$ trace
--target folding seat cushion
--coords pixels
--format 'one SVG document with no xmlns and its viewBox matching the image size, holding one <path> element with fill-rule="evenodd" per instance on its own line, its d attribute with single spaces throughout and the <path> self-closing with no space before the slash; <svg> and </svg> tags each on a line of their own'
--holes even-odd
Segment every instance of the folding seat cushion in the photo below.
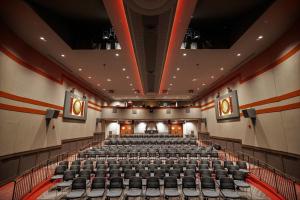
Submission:
<svg viewBox="0 0 300 200">
<path fill-rule="evenodd" d="M 123 192 L 123 179 L 120 177 L 112 177 L 110 180 L 109 189 L 106 195 L 106 197 L 111 198 L 121 197 Z"/>
<path fill-rule="evenodd" d="M 177 178 L 172 176 L 168 176 L 170 177 L 165 177 L 164 180 L 164 193 L 165 197 L 179 197 L 180 195 L 179 190 L 178 192 Z"/>
<path fill-rule="evenodd" d="M 91 190 L 87 192 L 87 197 L 90 198 L 98 198 L 103 196 L 105 192 L 106 184 L 105 186 L 106 182 L 106 179 L 104 178 L 99 177 L 95 177 L 92 182 L 91 186 Z"/>
<path fill-rule="evenodd" d="M 228 177 L 222 177 L 220 180 L 220 190 L 223 197 L 227 199 L 239 199 L 240 197 L 240 196 L 235 190 L 235 185 L 233 179 Z"/>
<path fill-rule="evenodd" d="M 159 179 L 156 177 L 151 177 L 147 178 L 146 190 L 145 195 L 146 198 L 155 197 L 160 197 L 161 193 L 160 192 L 160 186 Z"/>
<path fill-rule="evenodd" d="M 188 198 L 191 197 L 198 197 L 200 194 L 198 190 L 197 189 L 196 185 L 196 181 L 194 177 L 192 176 L 185 176 L 184 178 L 183 176 L 182 185 L 182 189 L 184 196 Z"/>
<path fill-rule="evenodd" d="M 86 189 L 86 179 L 81 177 L 78 177 L 77 179 L 76 177 L 72 183 L 71 191 L 66 195 L 66 199 L 76 199 L 81 198 L 85 195 Z"/>
<path fill-rule="evenodd" d="M 63 178 L 63 182 L 61 182 L 56 185 L 58 189 L 59 188 L 68 187 L 72 185 L 73 180 L 75 177 L 75 173 L 74 171 L 66 170 L 64 173 Z"/>
<path fill-rule="evenodd" d="M 57 166 L 56 166 L 54 174 L 51 178 L 51 180 L 54 180 L 63 178 L 64 172 L 66 171 L 67 167 L 66 165 L 59 165 Z"/>
<path fill-rule="evenodd" d="M 250 185 L 245 181 L 246 177 L 247 174 L 245 172 L 239 171 L 234 171 L 233 174 L 234 183 L 237 187 L 242 188 L 250 188 Z"/>
<path fill-rule="evenodd" d="M 129 180 L 129 188 L 127 192 L 126 193 L 126 197 L 138 197 L 142 195 L 142 181 L 141 177 L 131 177 Z"/>
<path fill-rule="evenodd" d="M 129 179 L 132 177 L 136 176 L 136 171 L 131 169 L 127 169 L 126 171 L 125 169 L 124 176 L 123 184 L 126 186 L 130 185 L 129 184 Z"/>
<path fill-rule="evenodd" d="M 219 193 L 216 189 L 214 180 L 212 179 L 214 178 L 208 177 L 204 177 L 202 178 L 201 179 L 201 191 L 203 195 L 204 198 L 217 198 L 219 197 Z"/>
</svg>

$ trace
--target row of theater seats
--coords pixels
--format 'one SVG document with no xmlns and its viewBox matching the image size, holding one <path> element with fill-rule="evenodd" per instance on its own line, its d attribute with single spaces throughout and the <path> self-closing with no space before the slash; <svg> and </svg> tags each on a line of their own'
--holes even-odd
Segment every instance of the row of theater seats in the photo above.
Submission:
<svg viewBox="0 0 300 200">
<path fill-rule="evenodd" d="M 140 138 L 128 137 L 126 138 L 114 138 L 106 139 L 104 143 L 104 144 L 109 145 L 138 145 L 157 144 L 166 145 L 175 144 L 197 145 L 197 140 L 193 138 L 150 138 Z"/>
<path fill-rule="evenodd" d="M 235 192 L 236 188 L 249 188 L 250 186 L 244 181 L 247 174 L 247 163 L 242 161 L 234 162 L 230 161 L 210 160 L 168 160 L 122 160 L 111 159 L 107 160 L 98 160 L 95 162 L 91 160 L 86 160 L 82 161 L 78 160 L 72 162 L 69 168 L 69 162 L 62 162 L 55 168 L 55 174 L 52 178 L 53 180 L 62 178 L 63 182 L 57 184 L 57 188 L 71 187 L 71 191 L 66 198 L 76 197 L 86 195 L 89 197 L 102 197 L 107 189 L 106 197 L 117 197 L 121 196 L 125 187 L 130 187 L 126 192 L 127 197 L 136 196 L 142 196 L 151 197 L 164 195 L 166 197 L 179 196 L 178 186 L 182 186 L 182 192 L 185 197 L 192 197 L 199 196 L 201 187 L 201 194 L 205 197 L 218 197 L 220 194 L 227 198 L 239 198 L 239 195 Z M 221 193 L 216 190 L 216 186 L 219 186 Z M 90 188 L 86 193 L 86 187 Z M 160 187 L 164 188 L 162 193 Z M 196 185 L 201 185 L 200 189 Z M 78 184 L 82 186 L 79 189 Z"/>
<path fill-rule="evenodd" d="M 148 138 L 146 139 L 151 138 L 177 138 L 181 137 L 182 139 L 182 136 L 181 135 L 177 135 L 165 133 L 166 134 L 138 134 L 122 135 L 122 138 Z"/>
<path fill-rule="evenodd" d="M 188 158 L 212 157 L 217 158 L 218 156 L 218 151 L 211 146 L 207 147 L 203 147 L 195 145 L 137 145 L 105 145 L 98 148 L 93 148 L 83 151 L 79 152 L 78 157 L 83 158 L 96 157 L 103 158 L 114 157 L 125 158 L 123 159 L 130 158 Z"/>
</svg>

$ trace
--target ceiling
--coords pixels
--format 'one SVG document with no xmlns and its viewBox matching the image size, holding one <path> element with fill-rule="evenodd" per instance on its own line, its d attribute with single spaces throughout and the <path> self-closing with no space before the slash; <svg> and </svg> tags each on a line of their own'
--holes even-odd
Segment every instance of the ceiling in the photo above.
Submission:
<svg viewBox="0 0 300 200">
<path fill-rule="evenodd" d="M 137 100 L 151 99 L 158 100 L 170 99 L 187 100 L 194 99 L 206 91 L 233 71 L 275 42 L 299 17 L 300 2 L 296 0 L 250 0 L 246 1 L 232 0 L 189 0 L 189 4 L 184 0 L 96 0 L 84 1 L 76 0 L 72 1 L 46 0 L 42 1 L 32 0 L 21 1 L 17 0 L 3 1 L 0 11 L 1 20 L 9 26 L 20 38 L 47 57 L 72 73 L 90 87 L 111 99 L 118 100 L 130 99 Z M 184 37 L 188 26 L 200 32 L 214 45 L 199 49 L 180 49 Z M 100 42 L 103 31 L 113 27 L 121 49 L 104 50 L 95 48 L 90 44 L 94 41 Z M 229 27 L 225 31 L 224 26 Z"/>
</svg>

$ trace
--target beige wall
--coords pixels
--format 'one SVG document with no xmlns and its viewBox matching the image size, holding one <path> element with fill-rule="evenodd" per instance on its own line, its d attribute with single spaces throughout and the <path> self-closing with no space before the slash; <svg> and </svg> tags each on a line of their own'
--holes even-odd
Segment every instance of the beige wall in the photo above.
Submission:
<svg viewBox="0 0 300 200">
<path fill-rule="evenodd" d="M 61 144 L 61 140 L 75 138 L 92 136 L 96 128 L 96 118 L 100 117 L 100 112 L 89 108 L 88 111 L 87 121 L 84 123 L 68 122 L 64 122 L 61 117 L 52 120 L 48 129 L 46 129 L 45 117 L 43 115 L 5 110 L 0 109 L 0 155 L 4 155 L 41 148 L 58 145 Z M 2 52 L 0 52 L 0 91 L 18 96 L 62 106 L 64 103 L 65 90 L 69 90 L 74 87 L 76 88 L 75 94 L 83 95 L 83 93 L 88 94 L 89 100 L 98 104 L 101 105 L 101 100 L 96 98 L 73 83 L 65 80 L 60 84 L 33 71 L 16 62 Z M 25 103 L 14 100 L 10 100 L 6 98 L 0 97 L 0 103 L 7 105 L 18 106 L 24 108 L 31 108 L 45 111 L 48 107 L 36 105 L 29 103 Z M 55 74 L 59 77 L 60 77 L 60 74 Z M 97 106 L 91 105 L 89 105 L 95 107 Z"/>
<path fill-rule="evenodd" d="M 203 105 L 212 101 L 219 91 L 221 95 L 226 93 L 227 87 L 231 88 L 238 91 L 239 102 L 240 106 L 251 103 L 283 95 L 291 92 L 298 91 L 298 93 L 295 97 L 280 101 L 253 106 L 257 110 L 270 108 L 270 112 L 258 114 L 255 128 L 249 119 L 242 117 L 240 121 L 234 122 L 216 123 L 215 108 L 204 109 L 215 104 L 213 103 L 203 106 L 202 117 L 207 119 L 207 130 L 205 126 L 201 126 L 201 131 L 208 131 L 213 136 L 229 138 L 241 139 L 243 144 L 287 152 L 291 153 L 300 154 L 300 111 L 299 107 L 300 99 L 299 95 L 300 85 L 300 53 L 299 49 L 300 37 L 300 30 L 294 30 L 288 33 L 280 40 L 255 60 L 257 60 L 247 65 L 248 69 L 254 68 L 260 65 L 264 67 L 269 64 L 273 63 L 275 67 L 245 82 L 241 82 L 237 79 L 232 81 L 211 93 L 199 102 Z M 283 106 L 294 103 L 298 103 L 298 108 L 296 109 L 278 111 L 271 107 Z M 284 62 L 274 62 L 288 53 L 292 49 L 296 47 L 297 53 L 292 54 L 288 59 L 280 59 Z M 241 79 L 247 74 L 247 68 L 242 73 Z"/>
</svg>

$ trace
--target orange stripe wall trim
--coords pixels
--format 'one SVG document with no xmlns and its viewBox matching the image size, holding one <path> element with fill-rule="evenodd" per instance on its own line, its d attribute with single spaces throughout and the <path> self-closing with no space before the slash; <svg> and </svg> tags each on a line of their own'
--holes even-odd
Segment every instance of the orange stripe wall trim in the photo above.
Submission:
<svg viewBox="0 0 300 200">
<path fill-rule="evenodd" d="M 299 96 L 300 96 L 300 89 L 289 93 L 274 97 L 266 99 L 243 105 L 240 106 L 240 109 L 244 109 L 257 106 L 273 103 L 278 102 L 292 98 Z"/>
<path fill-rule="evenodd" d="M 292 49 L 284 55 L 276 60 L 272 63 L 257 71 L 252 75 L 250 75 L 246 77 L 245 78 L 240 80 L 240 82 L 241 84 L 245 82 L 250 80 L 251 79 L 260 75 L 267 71 L 272 69 L 285 61 L 295 54 L 300 50 L 300 43 L 299 43 Z"/>
<path fill-rule="evenodd" d="M 242 67 L 236 71 L 234 76 L 229 79 L 225 81 L 225 80 L 219 85 L 213 88 L 202 97 L 205 97 L 217 90 L 223 87 L 234 80 L 234 79 L 239 78 L 238 82 L 241 84 L 242 84 L 274 68 L 288 59 L 295 54 L 300 50 L 300 43 L 298 43 L 298 44 L 284 55 L 276 60 L 270 64 L 265 66 L 249 75 L 243 78 L 241 78 L 241 74 L 243 69 L 244 71 L 243 67 Z M 199 97 L 201 98 L 195 98 L 197 99 L 193 101 L 196 101 L 204 98 Z"/>
<path fill-rule="evenodd" d="M 65 107 L 61 106 L 45 102 L 32 99 L 19 96 L 2 91 L 0 91 L 0 97 L 1 97 L 12 100 L 16 101 L 30 104 L 40 106 L 47 107 L 55 109 L 60 110 L 62 111 L 64 108 Z M 94 107 L 90 106 L 87 107 L 89 108 L 97 111 L 101 111 L 100 106 L 94 103 L 89 101 L 88 103 L 90 104 L 99 106 L 99 108 Z M 34 112 L 31 114 L 39 114 L 35 112 Z M 22 107 L 22 108 L 27 109 L 26 107 Z M 38 110 L 36 109 L 35 109 L 33 110 Z"/>
<path fill-rule="evenodd" d="M 7 93 L 7 92 L 0 91 L 0 97 L 1 97 L 12 100 L 30 104 L 35 105 L 47 107 L 59 110 L 63 110 L 63 107 L 61 106 L 56 105 L 41 101 L 35 100 L 32 99 L 19 96 Z"/>
<path fill-rule="evenodd" d="M 259 106 L 274 103 L 278 102 L 292 98 L 300 96 L 300 89 L 292 92 L 291 92 L 278 96 L 262 100 L 247 104 L 243 105 L 240 106 L 240 109 L 245 109 L 257 106 Z M 214 107 L 214 105 L 211 105 L 211 106 L 201 109 L 201 111 L 207 110 Z M 200 106 L 205 106 L 210 104 L 215 102 L 213 101 L 212 101 L 202 105 Z"/>
<path fill-rule="evenodd" d="M 62 72 L 61 71 L 60 79 L 56 79 L 58 78 L 52 76 L 45 71 L 37 67 L 30 64 L 18 57 L 0 44 L 0 51 L 2 52 L 11 59 L 22 66 L 42 76 L 59 84 L 62 85 L 65 79 L 69 81 L 87 91 L 94 95 L 99 97 L 99 95 L 92 91 L 86 86 L 85 86 L 79 82 L 79 81 L 74 78 L 69 76 L 66 74 Z M 59 70 L 61 70 L 61 69 L 58 65 Z M 101 97 L 100 99 L 102 99 Z"/>
<path fill-rule="evenodd" d="M 7 56 L 13 60 L 17 63 L 24 67 L 25 67 L 30 70 L 35 72 L 40 75 L 49 79 L 59 84 L 63 84 L 63 80 L 62 79 L 58 79 L 50 75 L 46 72 L 43 70 L 28 63 L 21 59 L 5 48 L 1 45 L 0 46 L 0 51 L 1 51 Z"/>
<path fill-rule="evenodd" d="M 33 114 L 44 115 L 46 114 L 46 111 L 37 109 L 29 108 L 24 107 L 16 106 L 5 104 L 0 103 L 0 110 L 5 110 L 18 112 L 27 113 Z"/>
</svg>

